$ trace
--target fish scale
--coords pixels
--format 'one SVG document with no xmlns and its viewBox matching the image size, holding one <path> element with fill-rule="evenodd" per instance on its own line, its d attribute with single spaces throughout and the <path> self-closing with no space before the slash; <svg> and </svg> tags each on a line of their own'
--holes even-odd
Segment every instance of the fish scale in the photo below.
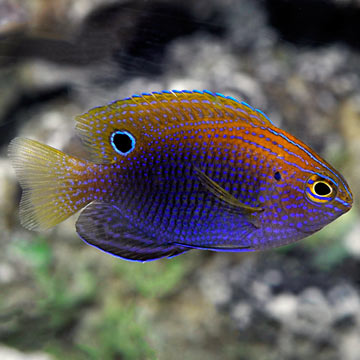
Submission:
<svg viewBox="0 0 360 360">
<path fill-rule="evenodd" d="M 184 219 L 184 214 L 181 212 L 176 214 L 176 210 L 183 210 L 175 203 L 173 197 L 170 202 L 168 198 L 160 196 L 156 200 L 151 198 L 149 202 L 149 206 L 153 206 L 157 211 L 159 207 L 162 207 L 165 213 L 165 207 L 167 207 L 170 214 L 168 217 L 162 216 L 160 217 L 166 221 L 171 218 Z M 147 214 L 150 218 L 149 223 L 154 225 L 152 226 L 162 228 L 162 224 L 154 221 L 156 215 L 156 211 L 149 214 L 149 208 L 143 213 L 140 212 L 131 214 L 134 218 L 141 219 L 139 226 L 147 227 L 146 220 Z M 226 171 L 224 176 L 224 171 L 222 164 L 227 164 L 228 160 L 225 156 L 222 162 L 216 163 L 212 169 L 208 168 L 209 174 L 218 171 L 218 173 L 222 175 L 223 179 L 217 179 L 216 174 L 213 178 L 226 187 L 225 181 L 230 184 L 234 184 L 229 182 L 226 176 Z M 186 184 L 186 179 L 182 178 L 181 170 L 177 173 L 175 177 L 178 181 L 175 182 L 175 189 L 173 194 L 181 193 L 185 193 L 185 189 L 179 187 L 179 183 Z M 196 204 L 200 204 L 204 203 L 203 197 L 203 193 L 200 193 L 196 199 L 193 208 L 190 201 L 188 205 L 194 218 L 194 213 L 197 207 Z M 183 224 L 177 221 L 172 228 L 164 228 L 170 235 L 174 232 L 182 233 Z M 207 217 L 206 216 L 203 211 L 199 210 L 198 215 L 198 219 L 195 217 L 199 222 Z M 247 187 L 249 191 L 252 185 L 251 183 L 246 183 L 241 179 L 237 181 L 248 186 Z M 133 188 L 138 194 L 144 194 L 144 190 Z M 136 174 L 131 171 L 133 174 L 134 178 L 141 178 L 141 174 Z M 146 168 L 150 168 L 154 166 L 153 162 L 152 164 L 146 165 Z M 175 162 L 173 158 L 174 166 L 182 163 Z M 192 157 L 191 161 L 197 161 L 196 157 Z M 190 189 L 190 194 L 194 194 L 194 189 Z M 197 230 L 193 227 L 189 229 L 193 232 Z M 163 153 L 162 149 L 158 149 L 159 154 Z M 200 154 L 203 152 L 198 150 L 194 152 Z M 167 183 L 168 179 L 166 177 L 163 182 Z M 166 193 L 170 190 L 164 189 L 164 193 Z M 138 203 L 137 198 L 134 203 Z M 186 212 L 187 208 L 182 211 Z M 153 227 L 150 231 L 154 231 Z M 187 236 L 186 232 L 183 236 Z M 175 211 L 176 216 L 173 215 Z M 169 163 L 168 159 L 166 164 Z M 218 157 L 220 160 L 220 154 Z M 160 162 L 162 160 L 156 160 Z M 241 175 L 241 172 L 237 173 Z"/>
<path fill-rule="evenodd" d="M 345 180 L 336 170 L 305 144 L 290 134 L 276 127 L 263 112 L 233 98 L 207 91 L 178 91 L 174 90 L 137 95 L 92 109 L 76 118 L 76 129 L 83 143 L 89 150 L 89 160 L 75 158 L 33 140 L 16 139 L 10 144 L 9 153 L 24 192 L 20 207 L 20 218 L 25 227 L 32 229 L 50 228 L 84 207 L 76 224 L 76 231 L 85 242 L 111 254 L 128 260 L 146 261 L 175 256 L 194 248 L 218 251 L 253 251 L 284 245 L 301 239 L 320 229 L 349 210 L 352 205 L 352 194 Z"/>
</svg>

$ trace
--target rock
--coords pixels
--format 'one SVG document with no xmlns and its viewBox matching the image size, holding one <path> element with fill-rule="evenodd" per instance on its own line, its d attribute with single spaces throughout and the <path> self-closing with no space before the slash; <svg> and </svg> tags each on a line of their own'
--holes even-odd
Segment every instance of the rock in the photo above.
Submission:
<svg viewBox="0 0 360 360">
<path fill-rule="evenodd" d="M 297 297 L 293 294 L 288 293 L 288 294 L 284 293 L 274 297 L 266 303 L 266 310 L 268 314 L 276 319 L 282 323 L 290 323 L 296 320 L 297 313 L 298 307 L 298 301 Z"/>
<path fill-rule="evenodd" d="M 328 337 L 328 333 L 333 320 L 332 315 L 332 311 L 321 289 L 313 287 L 309 287 L 299 294 L 297 314 L 297 321 L 292 323 L 296 331 L 298 331 L 302 334 L 306 334 L 307 337 L 322 338 Z"/>
<path fill-rule="evenodd" d="M 360 314 L 360 299 L 358 291 L 355 290 L 354 287 L 349 284 L 344 283 L 337 285 L 330 289 L 327 296 L 330 302 L 332 311 L 332 316 L 336 322 L 340 321 L 344 318 L 350 317 L 357 318 L 358 314 Z"/>
<path fill-rule="evenodd" d="M 359 237 L 360 231 L 360 224 L 356 223 L 358 224 L 355 224 L 347 235 L 344 241 L 344 243 L 347 249 L 351 254 L 353 256 L 357 258 L 358 259 L 360 259 L 360 241 Z"/>
<path fill-rule="evenodd" d="M 43 353 L 39 352 L 25 353 L 15 349 L 2 345 L 0 345 L 0 358 L 4 360 L 50 360 L 54 359 L 53 357 L 48 354 Z"/>
<path fill-rule="evenodd" d="M 354 332 L 347 335 L 348 336 L 343 336 L 342 339 L 340 346 L 340 351 L 339 358 L 345 360 L 357 360 L 359 359 L 360 349 L 359 338 L 359 334 L 358 332 Z"/>
<path fill-rule="evenodd" d="M 18 31 L 23 28 L 28 20 L 26 14 L 25 9 L 22 8 L 18 2 L 9 0 L 3 0 L 0 4 L 0 34 L 3 35 L 14 31 Z"/>
</svg>

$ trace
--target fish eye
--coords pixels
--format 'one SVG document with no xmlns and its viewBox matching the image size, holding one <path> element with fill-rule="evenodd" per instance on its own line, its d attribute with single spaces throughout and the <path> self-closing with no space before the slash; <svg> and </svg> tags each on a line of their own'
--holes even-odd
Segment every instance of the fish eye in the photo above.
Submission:
<svg viewBox="0 0 360 360">
<path fill-rule="evenodd" d="M 320 204 L 321 203 L 326 203 L 330 201 L 335 197 L 336 189 L 335 184 L 331 183 L 328 179 L 323 178 L 318 175 L 312 175 L 307 181 L 305 188 L 305 192 L 307 197 L 311 202 Z"/>
<path fill-rule="evenodd" d="M 332 189 L 327 183 L 320 181 L 314 184 L 314 191 L 317 195 L 322 196 L 326 196 L 331 194 L 332 190 Z"/>
<path fill-rule="evenodd" d="M 126 155 L 133 151 L 135 147 L 136 141 L 133 135 L 126 131 L 116 131 L 112 133 L 110 138 L 110 142 L 114 150 L 121 155 Z"/>
</svg>

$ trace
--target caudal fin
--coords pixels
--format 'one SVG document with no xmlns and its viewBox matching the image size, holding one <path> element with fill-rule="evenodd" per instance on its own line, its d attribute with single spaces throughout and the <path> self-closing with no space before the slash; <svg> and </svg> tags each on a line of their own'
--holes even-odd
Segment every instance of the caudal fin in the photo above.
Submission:
<svg viewBox="0 0 360 360">
<path fill-rule="evenodd" d="M 20 206 L 20 220 L 22 225 L 28 229 L 32 230 L 37 229 L 41 230 L 50 228 L 66 219 L 91 201 L 88 196 L 85 197 L 80 184 L 82 175 L 86 173 L 88 162 L 72 157 L 56 149 L 33 140 L 21 138 L 16 138 L 9 144 L 9 156 L 23 190 Z"/>
</svg>

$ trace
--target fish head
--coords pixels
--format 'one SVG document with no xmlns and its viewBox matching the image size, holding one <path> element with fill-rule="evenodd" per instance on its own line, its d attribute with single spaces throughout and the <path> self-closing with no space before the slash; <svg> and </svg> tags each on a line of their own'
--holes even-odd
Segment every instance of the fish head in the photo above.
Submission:
<svg viewBox="0 0 360 360">
<path fill-rule="evenodd" d="M 292 189 L 296 188 L 296 194 L 292 193 L 288 198 L 293 198 L 292 202 L 283 201 L 282 207 L 289 226 L 296 229 L 299 234 L 303 233 L 306 236 L 311 234 L 319 230 L 339 217 L 351 209 L 353 201 L 353 197 L 350 189 L 344 178 L 335 170 L 331 169 L 330 171 L 314 172 L 303 174 L 302 181 L 302 186 L 292 187 Z"/>
<path fill-rule="evenodd" d="M 316 215 L 316 219 L 313 219 L 313 222 L 309 221 L 307 225 L 303 229 L 312 232 L 317 230 L 317 226 L 321 228 L 331 222 L 351 209 L 353 201 L 351 190 L 343 177 L 337 172 L 335 177 L 333 173 L 325 172 L 323 173 L 313 174 L 308 177 L 304 185 L 304 192 L 306 201 L 308 202 L 310 211 Z M 309 216 L 310 221 L 313 217 Z"/>
</svg>

